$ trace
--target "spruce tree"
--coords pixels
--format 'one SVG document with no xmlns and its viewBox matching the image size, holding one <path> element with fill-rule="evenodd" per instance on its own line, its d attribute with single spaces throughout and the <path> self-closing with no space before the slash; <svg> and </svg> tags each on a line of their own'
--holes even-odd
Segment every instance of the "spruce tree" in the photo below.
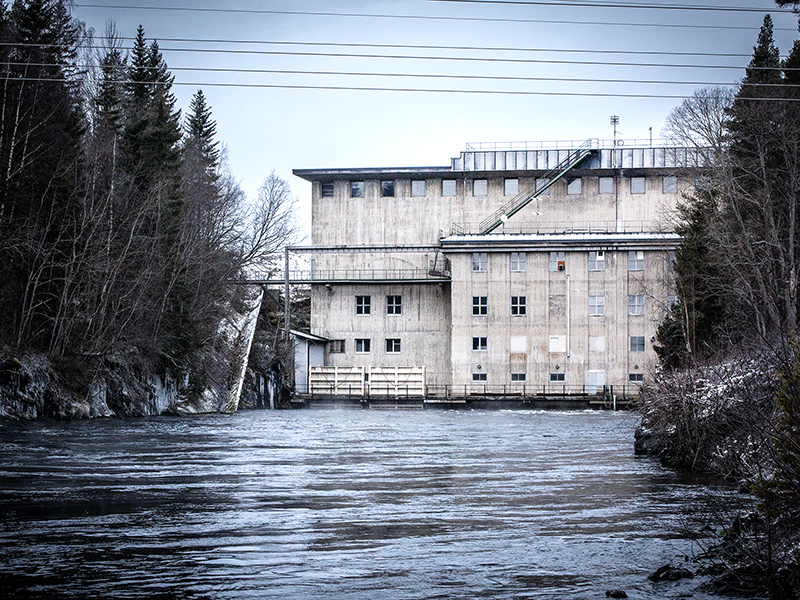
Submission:
<svg viewBox="0 0 800 600">
<path fill-rule="evenodd" d="M 215 139 L 216 135 L 216 123 L 211 117 L 211 109 L 207 105 L 203 90 L 198 90 L 194 95 L 190 104 L 191 112 L 188 117 L 186 125 L 187 145 L 195 145 L 200 156 L 207 162 L 210 169 L 215 171 L 218 165 L 219 159 L 218 143 Z"/>
</svg>

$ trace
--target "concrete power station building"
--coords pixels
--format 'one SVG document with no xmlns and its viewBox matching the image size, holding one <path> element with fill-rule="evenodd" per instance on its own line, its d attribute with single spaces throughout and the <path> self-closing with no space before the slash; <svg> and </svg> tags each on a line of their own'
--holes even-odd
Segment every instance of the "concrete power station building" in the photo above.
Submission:
<svg viewBox="0 0 800 600">
<path fill-rule="evenodd" d="M 311 333 L 303 338 L 296 371 L 297 393 L 453 396 L 483 393 L 562 393 L 577 389 L 590 394 L 615 386 L 631 388 L 646 379 L 655 362 L 653 343 L 656 330 L 670 304 L 675 301 L 671 265 L 679 238 L 674 232 L 676 203 L 695 178 L 696 155 L 688 148 L 604 144 L 592 139 L 584 143 L 471 145 L 445 167 L 321 169 L 297 169 L 294 174 L 312 183 L 312 246 L 303 249 L 311 258 L 311 272 L 293 278 L 311 283 Z"/>
</svg>

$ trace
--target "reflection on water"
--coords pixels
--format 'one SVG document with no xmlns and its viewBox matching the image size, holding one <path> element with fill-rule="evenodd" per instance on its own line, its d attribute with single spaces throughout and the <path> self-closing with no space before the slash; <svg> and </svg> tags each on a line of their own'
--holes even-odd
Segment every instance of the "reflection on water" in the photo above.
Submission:
<svg viewBox="0 0 800 600">
<path fill-rule="evenodd" d="M 695 589 L 698 579 L 655 586 L 645 578 L 659 566 L 693 551 L 686 528 L 699 531 L 709 510 L 708 497 L 730 495 L 730 491 L 680 479 L 651 459 L 635 459 L 631 448 L 635 419 L 629 414 L 588 412 L 407 412 L 351 411 L 246 412 L 230 416 L 0 425 L 0 597 L 43 598 L 328 598 L 332 599 L 503 598 L 600 598 L 606 589 L 623 588 L 631 598 L 708 597 Z"/>
</svg>

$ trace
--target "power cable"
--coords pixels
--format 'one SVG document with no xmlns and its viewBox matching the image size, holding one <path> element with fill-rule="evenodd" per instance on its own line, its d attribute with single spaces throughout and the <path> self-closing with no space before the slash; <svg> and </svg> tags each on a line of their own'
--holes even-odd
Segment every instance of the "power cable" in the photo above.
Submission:
<svg viewBox="0 0 800 600">
<path fill-rule="evenodd" d="M 682 10 L 693 11 L 753 12 L 763 13 L 771 11 L 762 8 L 727 6 L 711 6 L 668 4 L 653 4 L 626 2 L 606 2 L 600 3 L 557 0 L 424 0 L 428 2 L 497 5 L 559 6 L 564 7 L 614 9 Z M 775 7 L 774 12 L 791 14 L 791 10 L 785 10 Z"/>
</svg>

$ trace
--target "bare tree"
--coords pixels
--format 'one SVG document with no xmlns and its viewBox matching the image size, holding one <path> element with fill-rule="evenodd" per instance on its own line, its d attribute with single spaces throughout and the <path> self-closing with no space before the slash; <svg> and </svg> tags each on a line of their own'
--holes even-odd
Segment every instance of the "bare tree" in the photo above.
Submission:
<svg viewBox="0 0 800 600">
<path fill-rule="evenodd" d="M 727 113 L 733 103 L 734 94 L 731 89 L 720 87 L 707 87 L 695 91 L 691 98 L 683 100 L 668 116 L 661 136 L 679 145 L 697 149 L 706 163 L 716 161 L 725 146 L 727 135 L 726 131 Z"/>
</svg>

